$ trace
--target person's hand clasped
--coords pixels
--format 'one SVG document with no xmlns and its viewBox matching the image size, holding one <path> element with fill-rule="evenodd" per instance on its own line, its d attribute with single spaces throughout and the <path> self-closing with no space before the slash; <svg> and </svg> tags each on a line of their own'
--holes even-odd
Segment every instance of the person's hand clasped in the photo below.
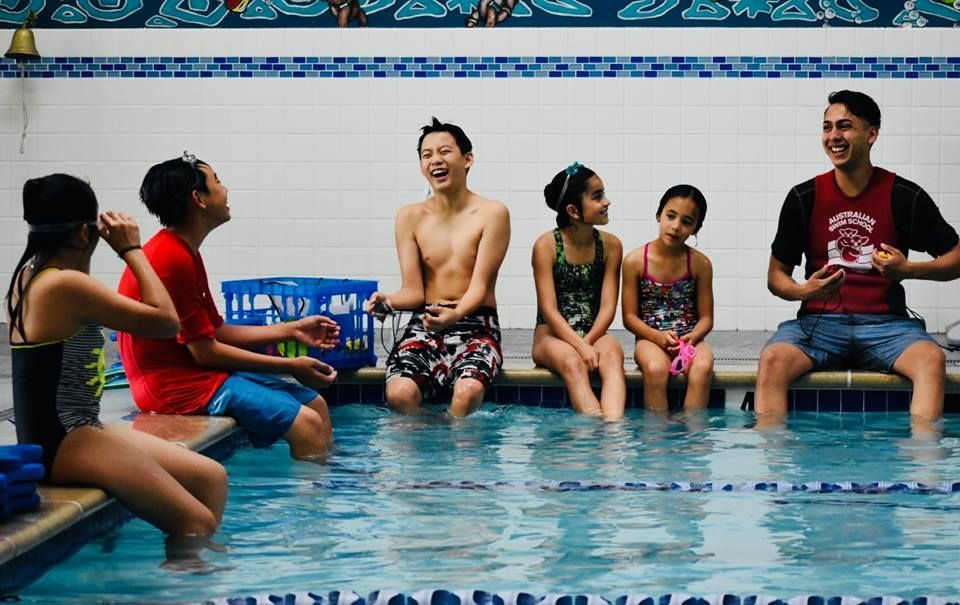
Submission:
<svg viewBox="0 0 960 605">
<path fill-rule="evenodd" d="M 304 356 L 293 359 L 294 367 L 290 373 L 292 377 L 305 386 L 315 389 L 322 389 L 327 387 L 334 382 L 337 376 L 337 372 L 332 366 L 314 358 Z"/>
<path fill-rule="evenodd" d="M 424 327 L 427 331 L 435 332 L 440 331 L 453 324 L 460 319 L 455 309 L 436 305 L 431 305 L 426 307 L 425 312 L 421 316 Z"/>
<path fill-rule="evenodd" d="M 592 346 L 585 342 L 578 348 L 578 352 L 589 370 L 592 371 L 598 369 L 599 365 L 599 352 Z"/>
<path fill-rule="evenodd" d="M 315 315 L 302 318 L 290 323 L 293 338 L 300 343 L 310 347 L 325 350 L 331 350 L 339 344 L 340 328 L 338 324 L 329 317 Z"/>
<path fill-rule="evenodd" d="M 804 299 L 808 300 L 822 300 L 832 298 L 838 294 L 842 283 L 845 277 L 845 270 L 827 265 L 812 274 L 806 284 L 808 292 Z"/>
<path fill-rule="evenodd" d="M 100 214 L 98 228 L 100 235 L 116 253 L 121 254 L 126 251 L 139 248 L 141 244 L 138 225 L 133 218 L 124 213 L 115 211 L 107 211 Z"/>
<path fill-rule="evenodd" d="M 907 276 L 907 266 L 909 262 L 903 253 L 898 249 L 892 246 L 882 243 L 879 250 L 875 250 L 871 258 L 871 264 L 881 275 L 892 280 L 901 280 Z"/>
<path fill-rule="evenodd" d="M 679 342 L 677 334 L 675 331 L 661 331 L 653 341 L 655 344 L 668 353 L 674 354 L 679 346 Z"/>
</svg>

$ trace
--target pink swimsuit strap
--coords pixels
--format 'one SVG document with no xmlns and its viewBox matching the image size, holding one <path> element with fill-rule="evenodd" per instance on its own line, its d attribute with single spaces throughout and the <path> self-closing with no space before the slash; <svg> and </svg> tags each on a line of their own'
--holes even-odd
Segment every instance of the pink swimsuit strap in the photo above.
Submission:
<svg viewBox="0 0 960 605">
<path fill-rule="evenodd" d="M 646 278 L 652 281 L 665 286 L 670 286 L 688 278 L 692 277 L 692 270 L 691 251 L 688 246 L 686 250 L 686 262 L 687 272 L 679 278 L 670 282 L 662 282 L 651 275 L 648 271 L 648 251 L 649 243 L 644 245 L 644 254 L 643 273 Z"/>
</svg>

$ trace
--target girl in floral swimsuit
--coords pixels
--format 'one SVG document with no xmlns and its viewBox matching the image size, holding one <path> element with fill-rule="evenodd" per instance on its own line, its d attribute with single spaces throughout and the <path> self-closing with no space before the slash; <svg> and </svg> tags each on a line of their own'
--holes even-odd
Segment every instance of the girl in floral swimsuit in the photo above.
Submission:
<svg viewBox="0 0 960 605">
<path fill-rule="evenodd" d="M 687 385 L 684 406 L 702 408 L 708 404 L 713 371 L 713 356 L 711 347 L 703 340 L 713 327 L 712 267 L 710 261 L 702 252 L 692 249 L 684 242 L 698 232 L 706 216 L 707 204 L 702 193 L 694 186 L 679 185 L 669 188 L 660 201 L 656 216 L 659 226 L 659 236 L 626 256 L 623 263 L 623 323 L 636 337 L 635 359 L 643 374 L 644 401 L 647 408 L 667 410 L 667 385 L 671 361 L 678 353 L 681 339 L 696 347 L 696 354 L 686 371 Z"/>
<path fill-rule="evenodd" d="M 533 345 L 533 362 L 559 374 L 566 384 L 573 409 L 580 413 L 601 416 L 607 420 L 620 420 L 624 412 L 626 393 L 622 348 L 616 338 L 606 333 L 616 313 L 622 246 L 620 240 L 611 234 L 597 230 L 594 225 L 607 225 L 610 202 L 606 197 L 602 180 L 592 170 L 576 163 L 558 173 L 544 189 L 546 205 L 556 213 L 557 228 L 540 236 L 534 244 L 532 261 L 538 300 L 538 313 Z M 591 388 L 590 375 L 598 372 L 602 385 L 599 401 Z"/>
</svg>

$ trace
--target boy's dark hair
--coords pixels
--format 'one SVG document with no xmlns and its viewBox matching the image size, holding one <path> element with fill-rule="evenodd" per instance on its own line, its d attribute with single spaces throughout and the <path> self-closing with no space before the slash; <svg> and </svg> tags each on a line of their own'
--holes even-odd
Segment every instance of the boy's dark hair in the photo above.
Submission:
<svg viewBox="0 0 960 605">
<path fill-rule="evenodd" d="M 868 95 L 859 91 L 843 90 L 833 92 L 828 95 L 828 101 L 829 105 L 838 104 L 844 105 L 850 113 L 865 121 L 870 125 L 879 129 L 881 125 L 881 112 L 879 107 L 875 101 Z"/>
<path fill-rule="evenodd" d="M 557 173 L 544 189 L 544 196 L 546 205 L 557 213 L 556 224 L 560 228 L 570 225 L 570 216 L 566 211 L 567 205 L 574 205 L 582 215 L 582 207 L 583 195 L 586 191 L 588 180 L 597 174 L 590 169 L 576 162 Z"/>
<path fill-rule="evenodd" d="M 702 226 L 707 212 L 707 202 L 702 192 L 694 186 L 686 184 L 679 184 L 669 188 L 662 196 L 657 209 L 656 214 L 658 220 L 667 202 L 676 197 L 692 199 L 698 209 L 698 221 L 694 233 L 698 232 Z"/>
<path fill-rule="evenodd" d="M 205 175 L 199 168 L 208 165 L 190 155 L 188 159 L 176 158 L 152 166 L 146 174 L 140 188 L 140 198 L 151 214 L 155 215 L 164 226 L 169 227 L 177 226 L 185 220 L 189 201 L 193 191 L 208 192 Z"/>
<path fill-rule="evenodd" d="M 88 232 L 90 245 L 95 245 L 99 233 L 96 227 L 98 216 L 98 202 L 94 192 L 88 183 L 74 176 L 63 174 L 52 174 L 47 176 L 27 180 L 23 187 L 23 217 L 30 227 L 25 249 L 13 272 L 6 296 L 10 336 L 17 330 L 26 342 L 27 338 L 23 331 L 23 294 L 30 282 L 25 283 L 21 280 L 24 269 L 32 259 L 32 271 L 30 279 L 34 278 L 56 252 L 67 245 L 78 229 L 85 228 Z"/>
<path fill-rule="evenodd" d="M 432 117 L 432 123 L 421 127 L 421 134 L 418 140 L 417 149 L 419 158 L 421 153 L 423 140 L 429 134 L 440 132 L 447 132 L 453 137 L 462 155 L 472 152 L 473 146 L 471 141 L 462 129 L 458 126 L 454 124 L 440 122 L 436 117 Z"/>
</svg>

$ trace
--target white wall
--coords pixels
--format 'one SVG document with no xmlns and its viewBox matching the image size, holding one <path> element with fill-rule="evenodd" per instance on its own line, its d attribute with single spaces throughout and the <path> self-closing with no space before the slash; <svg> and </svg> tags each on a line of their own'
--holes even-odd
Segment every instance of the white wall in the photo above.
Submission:
<svg viewBox="0 0 960 605">
<path fill-rule="evenodd" d="M 502 326 L 532 327 L 536 308 L 529 259 L 533 239 L 553 226 L 553 217 L 542 201 L 542 187 L 554 174 L 575 159 L 595 169 L 604 179 L 613 204 L 610 227 L 630 250 L 655 236 L 654 208 L 663 190 L 682 180 L 700 186 L 711 205 L 698 245 L 714 260 L 717 330 L 773 329 L 797 307 L 776 299 L 765 289 L 765 272 L 780 205 L 789 187 L 829 168 L 819 144 L 820 120 L 828 91 L 851 87 L 873 94 L 883 109 L 883 130 L 874 152 L 874 161 L 924 186 L 950 222 L 960 229 L 960 80 L 625 79 L 211 79 L 97 79 L 29 79 L 24 83 L 30 121 L 25 153 L 20 155 L 20 80 L 0 79 L 0 278 L 5 287 L 25 239 L 19 191 L 24 179 L 60 170 L 89 178 L 103 206 L 133 213 L 148 237 L 158 226 L 139 206 L 136 189 L 149 165 L 189 150 L 212 164 L 229 188 L 233 219 L 204 243 L 204 254 L 216 293 L 219 279 L 288 274 L 374 278 L 387 290 L 399 286 L 391 223 L 397 208 L 425 195 L 415 153 L 418 128 L 433 115 L 462 125 L 475 142 L 477 162 L 469 178 L 472 189 L 505 202 L 512 212 L 513 236 L 498 288 Z M 387 30 L 39 31 L 38 45 L 45 56 L 191 56 L 612 55 L 955 56 L 960 30 L 828 29 L 620 29 Z M 960 317 L 960 284 L 919 283 L 908 286 L 908 301 L 937 330 Z M 123 265 L 102 245 L 94 259 L 95 276 L 115 285 Z"/>
</svg>

